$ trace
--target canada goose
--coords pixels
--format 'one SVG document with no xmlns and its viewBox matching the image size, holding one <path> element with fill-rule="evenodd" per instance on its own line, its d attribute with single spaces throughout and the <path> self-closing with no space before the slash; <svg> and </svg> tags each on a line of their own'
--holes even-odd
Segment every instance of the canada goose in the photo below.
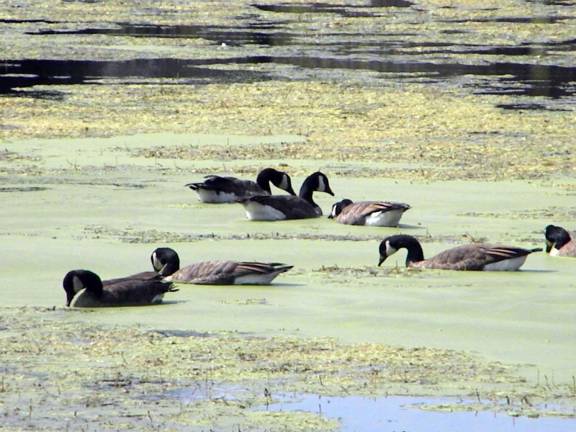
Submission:
<svg viewBox="0 0 576 432">
<path fill-rule="evenodd" d="M 147 278 L 141 276 L 141 278 L 128 277 L 102 281 L 98 275 L 91 271 L 85 270 L 72 270 L 67 273 L 63 280 L 63 285 L 67 298 L 66 306 L 79 307 L 100 307 L 145 305 L 162 303 L 164 293 L 175 291 L 171 283 L 161 280 L 161 275 Z"/>
<path fill-rule="evenodd" d="M 206 261 L 193 264 L 180 269 L 180 261 L 177 253 L 172 248 L 157 248 L 152 254 L 152 261 L 155 270 L 164 276 L 165 281 L 196 284 L 221 285 L 261 285 L 268 284 L 279 274 L 290 270 L 293 266 L 276 263 L 221 261 Z"/>
<path fill-rule="evenodd" d="M 576 241 L 572 234 L 562 227 L 552 225 L 548 225 L 545 230 L 546 246 L 546 252 L 551 256 L 559 256 L 576 257 Z"/>
<path fill-rule="evenodd" d="M 343 199 L 333 205 L 329 218 L 333 219 L 342 224 L 393 227 L 398 226 L 399 221 L 405 211 L 411 208 L 408 204 L 382 201 L 364 201 L 354 202 L 349 199 Z"/>
<path fill-rule="evenodd" d="M 315 191 L 328 193 L 333 196 L 334 194 L 331 189 L 326 175 L 320 172 L 315 172 L 307 177 L 304 181 L 299 192 L 299 196 L 269 195 L 264 195 L 251 197 L 240 201 L 245 207 L 247 218 L 251 220 L 267 220 L 272 221 L 288 219 L 298 219 L 318 217 L 322 215 L 322 210 L 313 200 L 313 192 Z"/>
<path fill-rule="evenodd" d="M 477 243 L 460 246 L 446 250 L 425 261 L 421 245 L 417 239 L 408 235 L 394 235 L 386 238 L 380 243 L 379 250 L 380 255 L 379 266 L 390 256 L 402 248 L 407 249 L 406 267 L 413 267 L 435 269 L 458 270 L 511 271 L 518 270 L 523 264 L 530 253 L 543 250 L 541 248 L 527 249 L 505 246 L 501 246 Z"/>
<path fill-rule="evenodd" d="M 196 192 L 203 203 L 229 203 L 254 196 L 271 194 L 270 183 L 294 196 L 295 194 L 291 184 L 291 178 L 287 173 L 271 168 L 266 168 L 259 173 L 255 182 L 250 180 L 244 180 L 232 177 L 212 175 L 206 176 L 204 182 L 190 183 L 185 185 Z"/>
</svg>

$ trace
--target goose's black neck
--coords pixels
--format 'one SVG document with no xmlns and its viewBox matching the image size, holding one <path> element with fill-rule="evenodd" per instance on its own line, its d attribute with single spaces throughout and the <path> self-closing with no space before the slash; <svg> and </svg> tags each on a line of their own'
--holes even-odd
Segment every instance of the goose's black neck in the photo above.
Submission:
<svg viewBox="0 0 576 432">
<path fill-rule="evenodd" d="M 257 175 L 256 182 L 261 189 L 269 194 L 271 194 L 270 182 L 271 181 L 274 174 L 273 170 L 269 168 L 263 170 Z"/>
<path fill-rule="evenodd" d="M 397 239 L 393 245 L 392 241 L 390 244 L 398 249 L 403 248 L 407 249 L 406 267 L 411 263 L 419 262 L 424 260 L 424 256 L 422 248 L 418 240 L 412 236 L 404 235 L 399 235 Z"/>
<path fill-rule="evenodd" d="M 309 177 L 303 182 L 299 192 L 299 197 L 313 205 L 315 207 L 319 207 L 313 200 L 313 193 L 316 189 L 315 185 L 313 183 L 314 181 L 315 180 Z"/>
<path fill-rule="evenodd" d="M 179 264 L 179 260 L 175 262 L 174 261 L 170 261 L 166 263 L 160 272 L 161 276 L 169 276 L 178 271 L 180 267 Z"/>
</svg>

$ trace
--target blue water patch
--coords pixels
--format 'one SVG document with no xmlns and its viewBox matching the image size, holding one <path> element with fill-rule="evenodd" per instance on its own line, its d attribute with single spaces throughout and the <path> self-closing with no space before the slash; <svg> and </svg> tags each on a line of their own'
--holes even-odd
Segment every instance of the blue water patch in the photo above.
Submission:
<svg viewBox="0 0 576 432">
<path fill-rule="evenodd" d="M 419 409 L 419 405 L 441 405 L 463 403 L 456 399 L 435 399 L 420 397 L 383 397 L 373 398 L 357 396 L 327 397 L 316 395 L 297 394 L 291 396 L 283 394 L 281 402 L 270 404 L 267 409 L 271 411 L 282 411 L 286 412 L 299 411 L 312 412 L 327 418 L 339 420 L 342 432 L 458 432 L 462 431 L 471 432 L 576 432 L 576 419 L 549 417 L 528 418 L 524 417 L 516 417 L 484 411 L 480 412 L 468 411 L 434 411 Z"/>
</svg>

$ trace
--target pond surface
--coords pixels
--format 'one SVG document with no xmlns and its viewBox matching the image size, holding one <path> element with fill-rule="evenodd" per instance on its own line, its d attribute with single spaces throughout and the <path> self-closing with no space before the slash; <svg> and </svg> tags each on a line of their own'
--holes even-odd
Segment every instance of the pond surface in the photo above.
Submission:
<svg viewBox="0 0 576 432">
<path fill-rule="evenodd" d="M 405 231 L 423 240 L 425 256 L 468 241 L 464 234 L 487 241 L 529 247 L 543 247 L 543 230 L 554 212 L 554 220 L 569 227 L 575 211 L 573 193 L 563 188 L 520 182 L 422 182 L 350 177 L 330 177 L 336 198 L 317 193 L 317 201 L 326 213 L 333 202 L 347 196 L 365 200 L 376 196 L 412 204 L 398 229 L 341 225 L 324 218 L 271 223 L 247 221 L 241 205 L 205 205 L 184 185 L 203 176 L 188 172 L 202 165 L 198 160 L 180 160 L 176 171 L 172 161 L 120 156 L 114 149 L 119 139 L 87 139 L 83 140 L 35 140 L 8 146 L 44 160 L 45 176 L 12 178 L 9 190 L 2 194 L 8 212 L 0 214 L 4 245 L 13 252 L 4 258 L 4 305 L 58 306 L 65 302 L 60 280 L 70 268 L 88 268 L 108 279 L 149 269 L 149 255 L 156 246 L 173 246 L 184 263 L 213 259 L 275 261 L 296 265 L 293 270 L 277 278 L 272 286 L 252 287 L 183 286 L 167 299 L 167 305 L 150 308 L 124 308 L 77 315 L 92 322 L 144 325 L 148 328 L 205 332 L 232 329 L 242 332 L 336 337 L 349 342 L 369 341 L 394 344 L 427 345 L 480 352 L 490 358 L 538 365 L 527 374 L 530 380 L 570 380 L 575 371 L 572 360 L 576 327 L 563 325 L 574 321 L 576 268 L 570 259 L 553 258 L 541 253 L 531 255 L 520 273 L 403 271 L 405 255 L 399 253 L 377 268 L 378 245 L 384 236 Z M 266 140 L 270 143 L 297 141 L 299 137 L 219 137 L 215 136 L 139 135 L 120 139 L 127 148 L 147 147 L 152 142 L 194 142 L 201 148 L 216 140 L 239 145 Z M 502 190 L 506 191 L 506 208 L 501 208 Z M 294 175 L 294 185 L 300 184 L 304 176 Z M 533 201 L 535 195 L 547 197 L 545 201 Z"/>
<path fill-rule="evenodd" d="M 94 43 L 104 38 L 110 44 L 135 42 L 134 50 L 143 38 L 153 45 L 157 40 L 194 41 L 205 44 L 203 50 L 191 56 L 179 48 L 172 49 L 169 57 L 160 57 L 148 48 L 137 49 L 130 59 L 98 59 L 96 55 L 81 60 L 47 52 L 37 58 L 7 56 L 0 70 L 0 93 L 18 95 L 21 89 L 41 85 L 94 83 L 101 79 L 113 78 L 127 84 L 152 78 L 170 79 L 179 85 L 244 82 L 291 79 L 309 79 L 311 72 L 338 80 L 351 79 L 354 73 L 374 73 L 365 78 L 374 85 L 383 80 L 388 80 L 470 87 L 474 93 L 527 97 L 573 100 L 576 90 L 576 66 L 571 55 L 576 48 L 576 40 L 568 30 L 576 20 L 573 10 L 562 7 L 572 3 L 554 2 L 534 3 L 531 8 L 504 9 L 500 15 L 497 8 L 462 9 L 450 6 L 428 12 L 432 28 L 423 27 L 422 14 L 427 8 L 409 0 L 359 2 L 345 6 L 329 3 L 304 3 L 252 4 L 250 12 L 236 17 L 236 25 L 165 24 L 116 21 L 99 23 L 95 26 L 90 23 L 41 19 L 2 19 L 0 25 L 6 34 L 14 32 L 34 44 L 35 38 L 47 39 L 58 45 L 74 40 Z M 554 109 L 554 102 L 501 103 L 501 107 L 509 109 Z M 511 31 L 522 31 L 523 39 L 501 37 L 497 25 L 511 25 Z M 40 97 L 56 97 L 54 93 L 28 91 L 24 94 Z M 338 25 L 325 24 L 336 17 L 345 21 Z M 367 19 L 368 32 L 356 24 Z M 394 25 L 388 27 L 380 23 L 393 18 Z M 534 27 L 533 38 L 523 36 Z"/>
<path fill-rule="evenodd" d="M 576 9 L 573 1 L 395 0 L 340 2 L 153 1 L 127 2 L 41 0 L 37 2 L 10 0 L 0 3 L 0 34 L 5 42 L 0 67 L 0 186 L 1 283 L 6 314 L 26 313 L 18 329 L 28 337 L 28 363 L 21 363 L 20 340 L 13 339 L 9 371 L 20 370 L 23 385 L 0 381 L 2 414 L 16 427 L 106 424 L 105 413 L 124 419 L 126 428 L 159 428 L 163 421 L 175 430 L 205 431 L 209 423 L 236 430 L 235 420 L 262 403 L 264 390 L 274 384 L 281 400 L 246 423 L 265 432 L 278 423 L 283 414 L 306 411 L 299 424 L 318 417 L 341 418 L 344 430 L 430 430 L 496 430 L 529 431 L 574 429 L 573 420 L 505 416 L 507 397 L 530 412 L 517 390 L 551 403 L 559 393 L 567 415 L 574 416 L 576 266 L 572 260 L 533 253 L 519 273 L 406 271 L 402 253 L 377 268 L 378 244 L 384 236 L 404 232 L 420 238 L 426 257 L 456 245 L 478 240 L 527 247 L 543 247 L 543 229 L 549 222 L 572 229 L 576 214 L 576 109 Z M 317 197 L 325 213 L 336 199 L 401 201 L 412 205 L 398 228 L 348 227 L 323 218 L 279 223 L 247 222 L 239 205 L 212 206 L 200 203 L 184 185 L 213 173 L 249 178 L 268 165 L 287 170 L 298 185 L 310 171 L 326 171 L 337 197 Z M 295 266 L 269 286 L 224 287 L 182 286 L 159 307 L 92 310 L 63 310 L 62 276 L 73 267 L 91 269 L 106 279 L 149 270 L 149 254 L 158 246 L 174 247 L 184 263 L 217 259 L 280 261 Z M 358 389 L 378 377 L 381 358 L 365 357 L 367 350 L 391 357 L 402 351 L 407 360 L 393 375 L 396 394 L 468 395 L 479 389 L 491 413 L 437 412 L 411 407 L 419 398 L 365 398 Z M 349 345 L 352 355 L 341 354 L 340 362 L 363 361 L 349 371 L 357 393 L 350 397 L 338 382 L 338 371 L 326 371 L 339 397 L 319 397 L 317 367 L 331 366 L 334 343 L 326 342 L 317 360 L 302 367 L 301 356 L 317 356 L 316 342 L 324 337 Z M 142 410 L 140 394 L 163 394 L 184 399 L 188 394 L 170 391 L 205 379 L 224 389 L 232 382 L 250 391 L 231 403 L 199 390 L 185 401 L 190 413 L 161 398 L 149 403 L 160 407 L 158 415 Z M 465 374 L 474 355 L 474 378 L 452 393 L 451 382 L 434 388 L 446 357 Z M 289 370 L 300 374 L 285 381 L 282 351 L 277 354 L 274 379 L 269 376 L 268 348 L 277 346 L 279 337 L 293 350 Z M 424 371 L 405 385 L 413 354 Z M 223 373 L 237 367 L 253 371 L 249 381 Z M 65 381 L 73 390 L 73 404 L 60 387 Z M 68 371 L 71 366 L 81 367 L 81 381 Z M 61 364 L 74 351 L 78 365 Z M 150 365 L 159 365 L 157 380 L 150 376 Z M 189 430 L 188 419 L 207 418 Z M 94 369 L 90 354 L 105 359 Z M 323 422 L 302 430 L 327 430 Z M 46 392 L 37 392 L 38 380 L 45 380 Z M 6 323 L 1 336 L 15 337 Z M 259 340 L 256 353 L 244 349 Z M 225 354 L 218 344 L 234 343 Z M 55 343 L 39 346 L 46 336 Z M 47 367 L 49 375 L 32 376 Z M 61 405 L 71 408 L 60 418 Z M 389 393 L 374 387 L 375 396 Z"/>
<path fill-rule="evenodd" d="M 372 398 L 355 396 L 335 397 L 328 397 L 313 395 L 293 395 L 285 397 L 282 401 L 267 406 L 270 411 L 305 411 L 340 420 L 340 432 L 371 432 L 376 431 L 399 432 L 445 432 L 454 431 L 483 432 L 487 431 L 496 432 L 569 432 L 574 430 L 576 423 L 575 419 L 541 418 L 518 418 L 503 414 L 496 414 L 488 412 L 462 411 L 454 411 L 444 412 L 422 409 L 423 407 L 432 406 L 440 407 L 448 402 L 453 405 L 454 401 L 411 397 L 396 397 Z M 461 407 L 465 407 L 466 403 L 461 401 Z"/>
</svg>

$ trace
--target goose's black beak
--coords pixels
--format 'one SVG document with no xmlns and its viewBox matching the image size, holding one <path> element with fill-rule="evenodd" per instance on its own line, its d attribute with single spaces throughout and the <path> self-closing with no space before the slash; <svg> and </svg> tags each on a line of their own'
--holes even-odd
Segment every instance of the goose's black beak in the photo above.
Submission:
<svg viewBox="0 0 576 432">
<path fill-rule="evenodd" d="M 382 266 L 381 265 L 387 258 L 387 256 L 380 256 L 379 263 L 378 261 L 378 266 Z"/>
<path fill-rule="evenodd" d="M 551 250 L 553 246 L 553 243 L 547 240 L 546 243 L 546 253 L 550 253 Z"/>
<path fill-rule="evenodd" d="M 333 192 L 329 186 L 328 186 L 326 191 L 324 191 L 332 196 L 335 196 L 334 192 Z"/>
<path fill-rule="evenodd" d="M 291 185 L 287 191 L 290 195 L 296 196 L 296 194 Z"/>
</svg>

